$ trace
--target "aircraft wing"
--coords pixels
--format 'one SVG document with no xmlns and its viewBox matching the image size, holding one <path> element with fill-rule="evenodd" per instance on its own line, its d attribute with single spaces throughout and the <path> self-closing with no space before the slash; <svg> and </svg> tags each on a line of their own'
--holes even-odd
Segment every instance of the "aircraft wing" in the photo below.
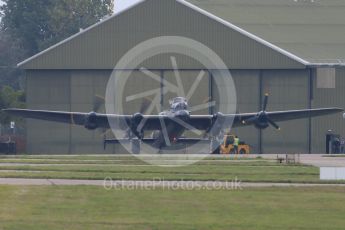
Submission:
<svg viewBox="0 0 345 230">
<path fill-rule="evenodd" d="M 97 124 L 97 128 L 110 128 L 108 120 L 112 120 L 117 121 L 121 129 L 126 129 L 124 124 L 131 119 L 132 116 L 118 115 L 110 115 L 95 113 L 88 113 L 72 112 L 58 111 L 38 110 L 16 109 L 4 109 L 3 111 L 9 114 L 20 117 L 34 119 L 49 121 L 63 123 L 78 125 L 85 126 L 88 121 L 95 121 Z"/>
<path fill-rule="evenodd" d="M 318 109 L 291 110 L 283 111 L 266 112 L 266 115 L 271 122 L 277 122 L 293 120 L 307 118 L 312 117 L 316 117 L 334 114 L 339 113 L 345 110 L 338 108 L 320 108 Z M 224 118 L 233 119 L 232 127 L 237 127 L 253 125 L 255 123 L 255 119 L 258 119 L 258 113 L 241 113 L 237 114 L 223 114 Z M 212 124 L 213 116 L 211 115 L 192 115 L 190 119 L 190 125 L 198 129 L 203 130 L 207 130 Z"/>
<path fill-rule="evenodd" d="M 4 109 L 3 111 L 11 115 L 26 118 L 49 121 L 84 126 L 89 122 L 93 122 L 97 123 L 97 128 L 110 128 L 109 122 L 113 123 L 113 127 L 117 127 L 121 130 L 127 130 L 131 123 L 133 116 L 131 115 L 117 115 L 111 114 L 89 113 L 59 111 L 39 110 L 17 109 Z M 144 130 L 160 130 L 162 122 L 166 124 L 168 122 L 175 121 L 175 123 L 179 123 L 192 129 L 199 129 L 201 130 L 206 129 L 212 125 L 212 115 L 201 116 L 197 115 L 191 119 L 191 124 L 183 122 L 173 117 L 158 115 L 142 115 L 139 121 L 136 122 L 136 125 L 140 125 L 142 118 L 143 120 L 142 124 Z"/>
<path fill-rule="evenodd" d="M 344 111 L 343 109 L 337 108 L 323 108 L 319 109 L 313 109 L 297 110 L 283 111 L 271 112 L 267 112 L 268 115 L 272 120 L 277 122 L 284 121 L 313 117 L 317 117 L 321 116 L 334 114 L 339 113 Z"/>
<path fill-rule="evenodd" d="M 317 108 L 319 109 L 314 109 L 294 110 L 280 111 L 266 112 L 267 117 L 273 122 L 277 122 L 293 120 L 307 118 L 312 117 L 310 118 L 316 117 L 334 114 L 339 113 L 344 111 L 343 109 L 337 108 Z M 245 121 L 247 121 L 255 118 L 258 114 L 259 113 L 245 113 L 241 114 L 236 114 L 233 124 L 236 127 L 245 125 L 249 125 L 252 124 Z"/>
<path fill-rule="evenodd" d="M 119 129 L 126 130 L 133 121 L 133 115 L 115 115 L 111 114 L 89 113 L 55 111 L 37 110 L 15 109 L 5 109 L 4 111 L 12 115 L 28 118 L 72 124 L 85 126 L 89 123 L 93 122 L 98 126 L 95 128 L 110 128 L 109 123 L 110 122 Z M 142 115 L 134 122 L 136 126 L 142 125 L 142 130 L 160 130 L 163 123 L 172 122 L 183 126 L 188 129 L 208 130 L 213 124 L 217 116 L 211 115 L 191 115 L 189 120 L 185 122 L 174 117 L 161 115 Z M 265 113 L 269 120 L 270 123 L 305 118 L 321 116 L 338 113 L 343 111 L 343 109 L 337 108 L 324 108 L 320 109 L 315 109 L 295 110 L 268 112 Z M 225 118 L 229 118 L 233 119 L 233 126 L 236 127 L 247 125 L 253 125 L 253 124 L 257 118 L 258 113 L 241 113 L 239 114 L 223 114 L 219 115 Z"/>
<path fill-rule="evenodd" d="M 14 116 L 33 119 L 49 121 L 84 126 L 89 122 L 93 122 L 97 123 L 97 128 L 110 128 L 109 122 L 113 123 L 113 127 L 118 127 L 118 129 L 127 130 L 131 123 L 133 116 L 131 115 L 99 114 L 101 113 L 85 113 L 75 112 L 57 111 L 39 110 L 17 109 L 4 109 L 3 111 Z M 207 129 L 212 125 L 212 115 L 198 115 L 192 116 L 192 119 L 187 123 L 173 117 L 168 116 L 156 115 L 142 115 L 138 121 L 136 121 L 136 125 L 140 125 L 142 119 L 143 130 L 160 130 L 162 122 L 166 124 L 172 121 L 178 124 L 185 126 L 190 129 L 198 129 L 202 130 Z"/>
</svg>

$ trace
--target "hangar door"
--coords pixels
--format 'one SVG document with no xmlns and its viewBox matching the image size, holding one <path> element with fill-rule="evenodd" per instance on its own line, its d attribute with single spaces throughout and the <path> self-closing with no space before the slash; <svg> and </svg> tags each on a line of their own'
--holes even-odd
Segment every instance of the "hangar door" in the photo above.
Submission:
<svg viewBox="0 0 345 230">
<path fill-rule="evenodd" d="M 268 111 L 290 110 L 295 109 L 304 109 L 308 108 L 309 88 L 309 74 L 307 70 L 268 70 L 262 72 L 262 98 L 265 93 L 269 93 L 270 96 L 267 108 Z M 262 131 L 261 140 L 262 153 L 309 153 L 309 140 L 308 136 L 309 124 L 309 119 L 302 119 L 293 121 L 279 122 L 278 124 L 282 130 L 277 130 L 271 127 Z"/>
<path fill-rule="evenodd" d="M 235 87 L 235 91 L 234 98 L 230 98 L 229 102 L 236 104 L 236 111 L 239 113 L 253 112 L 258 111 L 259 107 L 259 100 L 260 90 L 259 77 L 260 71 L 256 70 L 229 70 Z M 251 146 L 251 153 L 259 153 L 260 144 L 259 143 L 259 131 L 255 127 L 251 126 L 247 126 L 243 127 L 231 128 L 231 133 L 238 136 L 242 142 L 243 141 Z M 212 81 L 212 95 L 214 99 L 218 102 L 220 101 L 221 97 L 226 97 L 226 93 L 232 86 L 226 85 L 216 85 L 216 78 L 222 77 L 213 72 Z M 225 106 L 218 103 L 214 112 L 230 113 L 233 111 L 225 111 L 229 108 L 226 104 Z M 231 81 L 227 81 L 226 80 L 227 84 L 231 84 Z"/>
</svg>

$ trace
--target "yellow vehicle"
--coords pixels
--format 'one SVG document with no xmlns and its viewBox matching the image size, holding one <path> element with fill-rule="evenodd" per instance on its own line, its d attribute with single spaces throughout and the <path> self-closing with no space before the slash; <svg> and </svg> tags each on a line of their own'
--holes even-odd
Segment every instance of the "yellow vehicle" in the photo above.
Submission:
<svg viewBox="0 0 345 230">
<path fill-rule="evenodd" d="M 220 153 L 223 154 L 233 154 L 235 153 L 234 144 L 235 135 L 229 134 L 225 134 L 223 140 L 223 141 L 220 147 Z M 238 153 L 241 154 L 249 154 L 250 152 L 250 148 L 248 144 L 246 144 L 242 141 L 240 141 L 238 147 Z"/>
</svg>

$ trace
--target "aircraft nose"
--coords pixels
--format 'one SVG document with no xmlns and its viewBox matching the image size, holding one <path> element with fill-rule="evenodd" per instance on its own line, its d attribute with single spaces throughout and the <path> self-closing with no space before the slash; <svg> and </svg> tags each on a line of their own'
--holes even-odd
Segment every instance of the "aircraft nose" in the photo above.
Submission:
<svg viewBox="0 0 345 230">
<path fill-rule="evenodd" d="M 188 111 L 182 110 L 183 111 L 178 111 L 176 115 L 177 117 L 181 119 L 185 119 L 189 118 L 190 115 Z"/>
</svg>

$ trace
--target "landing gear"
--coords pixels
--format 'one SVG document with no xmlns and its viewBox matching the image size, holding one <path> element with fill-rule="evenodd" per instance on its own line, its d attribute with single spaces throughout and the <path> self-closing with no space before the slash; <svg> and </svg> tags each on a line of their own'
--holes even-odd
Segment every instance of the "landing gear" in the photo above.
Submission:
<svg viewBox="0 0 345 230">
<path fill-rule="evenodd" d="M 218 141 L 217 142 L 216 138 L 212 138 L 211 143 L 211 153 L 214 154 L 220 154 L 220 145 Z"/>
<path fill-rule="evenodd" d="M 139 139 L 132 139 L 131 148 L 132 146 L 132 153 L 135 154 L 140 154 L 140 150 L 141 144 Z"/>
</svg>

